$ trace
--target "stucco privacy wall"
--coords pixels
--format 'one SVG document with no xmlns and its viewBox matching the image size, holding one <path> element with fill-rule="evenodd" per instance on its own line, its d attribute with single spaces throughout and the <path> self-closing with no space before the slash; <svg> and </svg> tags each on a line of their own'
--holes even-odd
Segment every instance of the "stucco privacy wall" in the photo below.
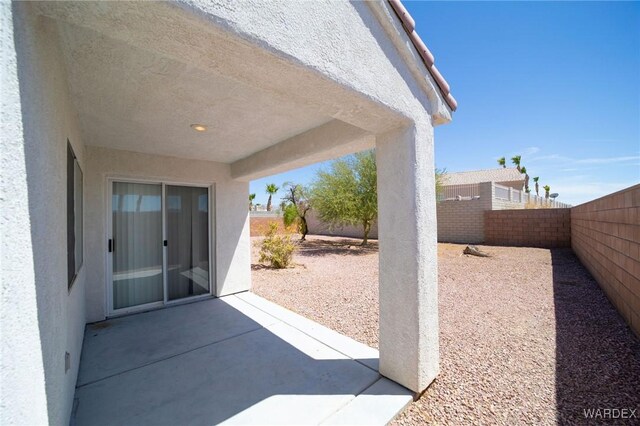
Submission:
<svg viewBox="0 0 640 426">
<path fill-rule="evenodd" d="M 101 320 L 106 317 L 106 280 L 107 208 L 108 178 L 135 179 L 184 183 L 206 184 L 214 187 L 213 196 L 212 238 L 215 243 L 214 259 L 216 295 L 220 296 L 248 290 L 251 284 L 248 197 L 248 183 L 231 180 L 229 164 L 152 155 L 88 146 L 86 152 L 88 169 L 85 174 L 86 188 L 86 232 L 88 284 L 87 289 L 87 318 L 89 322 Z"/>
<path fill-rule="evenodd" d="M 0 311 L 0 322 L 2 326 L 0 370 L 0 424 L 67 424 L 70 415 L 80 356 L 84 326 L 86 259 L 72 288 L 68 291 L 66 237 L 66 184 L 67 138 L 70 141 L 86 176 L 86 159 L 75 111 L 69 99 L 56 28 L 51 21 L 29 14 L 31 4 L 2 2 L 0 6 L 2 39 L 2 192 L 2 237 L 2 292 Z M 71 368 L 65 373 L 65 351 L 71 354 Z"/>
<path fill-rule="evenodd" d="M 309 231 L 310 234 L 336 236 L 355 238 L 363 238 L 363 231 L 362 226 L 349 225 L 332 227 L 321 221 L 315 211 L 312 210 L 308 212 L 306 219 Z M 369 234 L 369 238 L 374 239 L 378 238 L 377 220 L 372 226 Z"/>
<path fill-rule="evenodd" d="M 550 248 L 571 246 L 571 208 L 558 208 L 556 209 L 532 209 L 510 210 L 494 210 L 485 212 L 485 243 L 491 245 L 537 247 Z"/>
<path fill-rule="evenodd" d="M 633 330 L 640 338 L 640 184 L 572 208 L 571 213 L 571 240 L 573 250 L 585 267 L 590 271 L 610 300 Z"/>
</svg>

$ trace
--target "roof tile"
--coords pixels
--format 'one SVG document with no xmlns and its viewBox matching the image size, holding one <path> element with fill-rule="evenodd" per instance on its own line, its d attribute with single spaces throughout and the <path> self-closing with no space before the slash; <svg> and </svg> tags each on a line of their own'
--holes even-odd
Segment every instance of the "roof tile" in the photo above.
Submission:
<svg viewBox="0 0 640 426">
<path fill-rule="evenodd" d="M 387 0 L 399 18 L 402 23 L 404 28 L 427 68 L 439 87 L 446 102 L 453 112 L 457 109 L 457 102 L 450 92 L 450 86 L 442 75 L 437 69 L 434 64 L 435 58 L 415 30 L 415 21 L 400 0 Z"/>
</svg>

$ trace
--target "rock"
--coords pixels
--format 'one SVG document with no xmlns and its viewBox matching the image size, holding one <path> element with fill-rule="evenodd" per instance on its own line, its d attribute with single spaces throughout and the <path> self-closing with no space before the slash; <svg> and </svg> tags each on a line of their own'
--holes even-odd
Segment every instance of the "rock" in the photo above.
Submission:
<svg viewBox="0 0 640 426">
<path fill-rule="evenodd" d="M 475 246 L 473 245 L 469 245 L 464 249 L 463 253 L 465 254 L 477 256 L 482 257 L 489 257 L 489 254 L 481 251 Z"/>
</svg>

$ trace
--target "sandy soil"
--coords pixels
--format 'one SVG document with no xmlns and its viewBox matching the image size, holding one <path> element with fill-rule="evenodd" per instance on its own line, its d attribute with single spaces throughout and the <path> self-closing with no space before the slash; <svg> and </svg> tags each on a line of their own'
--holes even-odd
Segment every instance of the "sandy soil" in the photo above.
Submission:
<svg viewBox="0 0 640 426">
<path fill-rule="evenodd" d="M 489 259 L 461 255 L 464 245 L 439 244 L 439 288 L 441 373 L 425 394 L 395 420 L 394 424 L 587 424 L 583 410 L 601 408 L 636 409 L 636 419 L 616 420 L 624 424 L 637 424 L 640 414 L 640 342 L 629 329 L 591 277 L 568 249 L 544 249 L 501 247 L 480 247 L 492 255 Z M 365 248 L 358 246 L 359 241 L 332 237 L 311 236 L 299 248 L 294 258 L 297 266 L 284 270 L 273 270 L 257 263 L 259 238 L 254 239 L 253 289 L 256 293 L 309 318 L 373 347 L 378 346 L 378 265 L 377 242 Z"/>
</svg>

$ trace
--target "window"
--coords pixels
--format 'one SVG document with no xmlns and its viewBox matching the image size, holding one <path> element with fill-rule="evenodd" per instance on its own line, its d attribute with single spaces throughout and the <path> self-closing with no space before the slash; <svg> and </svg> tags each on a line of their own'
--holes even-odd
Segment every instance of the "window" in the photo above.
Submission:
<svg viewBox="0 0 640 426">
<path fill-rule="evenodd" d="M 67 141 L 67 244 L 68 278 L 68 288 L 71 288 L 83 262 L 83 211 L 82 207 L 83 181 L 83 175 L 78 162 L 69 141 Z"/>
</svg>

